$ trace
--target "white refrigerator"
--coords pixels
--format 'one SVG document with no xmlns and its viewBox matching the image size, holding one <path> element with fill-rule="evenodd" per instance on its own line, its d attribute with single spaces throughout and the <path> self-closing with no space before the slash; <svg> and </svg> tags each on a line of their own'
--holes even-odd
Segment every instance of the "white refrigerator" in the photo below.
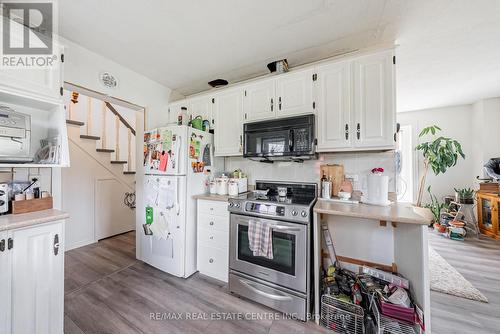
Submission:
<svg viewBox="0 0 500 334">
<path fill-rule="evenodd" d="M 209 171 L 215 174 L 216 164 L 213 154 L 213 135 L 187 126 L 169 126 L 145 132 L 144 138 L 144 188 L 143 192 L 144 204 L 143 229 L 139 230 L 140 236 L 141 260 L 163 271 L 179 277 L 188 277 L 197 271 L 196 258 L 196 202 L 191 196 L 208 192 Z M 222 160 L 216 159 L 219 164 Z"/>
</svg>

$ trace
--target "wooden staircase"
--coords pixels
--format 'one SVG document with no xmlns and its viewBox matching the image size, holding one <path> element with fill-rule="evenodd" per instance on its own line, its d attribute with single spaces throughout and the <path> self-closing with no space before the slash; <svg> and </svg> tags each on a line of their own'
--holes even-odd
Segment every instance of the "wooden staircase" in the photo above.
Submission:
<svg viewBox="0 0 500 334">
<path fill-rule="evenodd" d="M 135 139 L 136 131 L 118 111 L 110 103 L 102 101 L 101 116 L 97 121 L 101 122 L 99 136 L 92 132 L 92 126 L 95 120 L 92 109 L 92 97 L 82 97 L 87 99 L 86 122 L 74 119 L 74 107 L 75 103 L 72 99 L 67 107 L 67 118 L 68 138 L 83 149 L 104 167 L 117 177 L 121 175 L 120 180 L 127 182 L 135 181 L 134 153 L 132 148 L 135 144 Z M 113 117 L 115 122 L 114 128 L 114 148 L 107 147 L 108 137 L 106 122 L 108 116 Z M 126 159 L 123 159 L 124 155 L 120 154 L 120 148 L 122 148 L 119 143 L 126 139 Z M 120 129 L 126 129 L 127 137 L 121 140 L 120 135 Z M 107 115 L 112 112 L 112 116 Z"/>
</svg>

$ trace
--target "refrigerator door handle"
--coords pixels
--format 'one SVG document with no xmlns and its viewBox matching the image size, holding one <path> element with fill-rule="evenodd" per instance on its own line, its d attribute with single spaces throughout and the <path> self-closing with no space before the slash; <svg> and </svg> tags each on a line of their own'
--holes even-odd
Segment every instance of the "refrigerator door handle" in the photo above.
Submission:
<svg viewBox="0 0 500 334">
<path fill-rule="evenodd" d="M 177 216 L 181 215 L 180 214 L 180 208 L 179 197 L 179 193 L 180 189 L 179 188 L 179 179 L 176 179 L 176 211 Z"/>
</svg>

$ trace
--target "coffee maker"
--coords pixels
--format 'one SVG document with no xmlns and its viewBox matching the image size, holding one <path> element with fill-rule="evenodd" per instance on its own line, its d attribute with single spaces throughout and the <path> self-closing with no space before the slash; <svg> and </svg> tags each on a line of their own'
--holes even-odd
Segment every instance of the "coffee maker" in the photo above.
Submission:
<svg viewBox="0 0 500 334">
<path fill-rule="evenodd" d="M 3 214 L 8 212 L 9 208 L 9 187 L 7 183 L 0 183 L 0 214 Z"/>
</svg>

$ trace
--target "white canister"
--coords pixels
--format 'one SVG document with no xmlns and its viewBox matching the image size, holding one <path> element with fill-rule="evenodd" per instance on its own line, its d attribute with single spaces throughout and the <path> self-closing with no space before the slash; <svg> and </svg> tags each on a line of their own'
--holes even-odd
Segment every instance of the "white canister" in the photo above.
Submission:
<svg viewBox="0 0 500 334">
<path fill-rule="evenodd" d="M 330 199 L 331 197 L 331 191 L 332 183 L 329 181 L 323 181 L 321 182 L 322 192 L 321 197 L 325 199 Z"/>
<path fill-rule="evenodd" d="M 217 194 L 222 195 L 227 195 L 228 193 L 228 178 L 226 177 L 216 178 L 216 184 Z"/>
<path fill-rule="evenodd" d="M 215 194 L 217 193 L 217 189 L 216 182 L 217 181 L 213 180 L 209 182 L 209 190 L 210 194 Z"/>
<path fill-rule="evenodd" d="M 230 180 L 228 184 L 228 194 L 231 196 L 236 196 L 239 194 L 239 190 L 238 183 L 237 181 Z"/>
<path fill-rule="evenodd" d="M 388 189 L 389 177 L 385 175 L 375 174 L 369 174 L 367 182 L 367 200 L 372 203 L 379 203 L 384 204 L 388 202 Z"/>
</svg>

